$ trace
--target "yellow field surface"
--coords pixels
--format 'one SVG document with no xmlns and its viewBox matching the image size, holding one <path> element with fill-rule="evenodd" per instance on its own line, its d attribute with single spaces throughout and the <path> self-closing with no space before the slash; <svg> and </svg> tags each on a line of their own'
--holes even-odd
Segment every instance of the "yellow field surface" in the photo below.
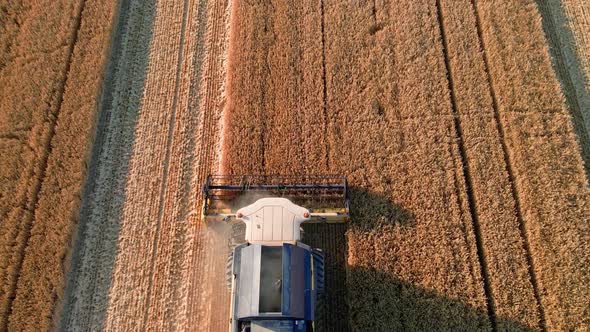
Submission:
<svg viewBox="0 0 590 332">
<path fill-rule="evenodd" d="M 228 227 L 207 227 L 201 220 L 202 186 L 207 174 L 339 174 L 347 176 L 351 199 L 351 222 L 347 225 L 304 225 L 304 241 L 325 251 L 327 293 L 317 310 L 317 331 L 466 330 L 509 331 L 559 331 L 588 329 L 590 313 L 590 193 L 588 189 L 588 115 L 587 10 L 575 0 L 401 0 L 397 1 L 167 0 L 64 0 L 53 3 L 4 1 L 0 7 L 0 330 L 180 330 L 227 331 L 230 298 L 225 284 Z"/>
</svg>

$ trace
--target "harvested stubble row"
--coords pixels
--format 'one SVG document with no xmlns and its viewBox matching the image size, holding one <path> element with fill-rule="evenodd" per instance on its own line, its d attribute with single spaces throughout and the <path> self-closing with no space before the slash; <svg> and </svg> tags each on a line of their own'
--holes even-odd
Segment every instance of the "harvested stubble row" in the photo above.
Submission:
<svg viewBox="0 0 590 332">
<path fill-rule="evenodd" d="M 133 144 L 133 135 L 145 74 L 146 59 L 151 35 L 150 31 L 153 15 L 153 1 L 122 1 L 118 30 L 114 42 L 109 74 L 112 78 L 105 87 L 106 98 L 100 111 L 108 115 L 102 119 L 97 135 L 102 138 L 95 143 L 100 145 L 92 159 L 94 172 L 89 179 L 91 183 L 85 195 L 81 213 L 81 223 L 72 264 L 72 272 L 69 279 L 60 327 L 65 330 L 98 330 L 104 328 L 111 280 L 112 267 L 117 248 L 120 211 L 125 199 L 125 186 L 129 165 L 130 148 Z"/>
<path fill-rule="evenodd" d="M 110 96 L 103 106 L 108 116 L 98 133 L 104 137 L 96 151 L 94 162 L 95 175 L 82 211 L 83 226 L 80 232 L 72 276 L 60 329 L 184 330 L 207 329 L 215 320 L 227 324 L 227 302 L 212 308 L 211 284 L 213 280 L 223 280 L 209 275 L 217 271 L 209 253 L 211 241 L 203 232 L 198 210 L 200 188 L 207 173 L 216 172 L 218 151 L 220 112 L 224 101 L 223 85 L 228 13 L 228 2 L 202 0 L 181 2 L 153 1 L 124 1 L 120 27 L 114 42 L 118 51 L 112 58 L 112 81 L 106 86 L 105 94 Z"/>
<path fill-rule="evenodd" d="M 114 1 L 88 0 L 89 1 L 10 2 L 3 5 L 0 68 L 0 101 L 0 152 L 2 163 L 0 170 L 0 228 L 1 242 L 0 263 L 1 291 L 0 330 L 49 330 L 63 292 L 71 241 L 77 221 L 77 216 L 93 139 L 97 105 L 103 80 L 103 72 L 108 54 L 112 23 L 116 15 L 117 5 Z"/>
<path fill-rule="evenodd" d="M 135 19 L 142 23 L 130 27 L 140 29 L 137 35 L 130 38 L 128 47 L 131 52 L 137 52 L 133 60 L 141 62 L 133 68 L 140 79 L 136 82 L 130 82 L 134 92 L 122 91 L 114 100 L 130 108 L 121 110 L 137 114 L 124 134 L 128 136 L 122 141 L 110 142 L 127 153 L 128 165 L 117 182 L 125 182 L 122 191 L 125 202 L 112 202 L 117 208 L 102 206 L 94 211 L 99 214 L 103 208 L 109 220 L 115 227 L 108 232 L 115 236 L 117 251 L 112 255 L 112 275 L 101 271 L 108 280 L 108 292 L 115 295 L 108 298 L 104 321 L 98 322 L 108 330 L 117 329 L 124 330 L 145 329 L 150 322 L 147 315 L 153 290 L 152 285 L 156 260 L 157 240 L 161 231 L 162 201 L 166 188 L 170 148 L 175 112 L 178 107 L 178 93 L 183 88 L 178 86 L 182 57 L 180 49 L 187 13 L 184 2 L 157 1 L 153 3 L 133 2 Z M 106 173 L 107 169 L 101 170 L 100 176 L 108 178 L 117 175 Z M 146 54 L 139 53 L 142 49 L 147 39 L 149 48 Z M 129 78 L 122 78 L 123 87 Z M 121 148 L 117 144 L 130 144 Z M 106 191 L 113 190 L 107 186 Z M 137 38 L 147 38 L 142 41 Z"/>
<path fill-rule="evenodd" d="M 189 198 L 184 211 L 189 211 L 185 222 L 198 225 L 191 235 L 192 241 L 189 245 L 190 260 L 188 268 L 189 276 L 183 285 L 186 290 L 186 316 L 182 322 L 189 329 L 226 330 L 229 305 L 229 296 L 225 296 L 227 291 L 225 283 L 225 259 L 227 255 L 227 238 L 222 239 L 206 231 L 200 219 L 202 187 L 207 175 L 219 172 L 219 160 L 221 153 L 221 116 L 225 101 L 225 85 L 231 1 L 199 1 L 199 29 L 206 29 L 202 37 L 200 32 L 196 32 L 198 40 L 193 62 L 195 66 L 189 98 L 189 109 L 199 118 L 197 131 L 187 130 L 186 134 L 195 138 L 195 163 L 184 166 L 194 172 L 190 189 L 184 194 Z M 215 251 L 222 245 L 222 257 Z M 195 38 L 192 34 L 186 38 Z"/>
<path fill-rule="evenodd" d="M 588 328 L 590 313 L 590 255 L 590 196 L 579 149 L 568 112 L 551 64 L 538 10 L 533 0 L 501 0 L 492 2 L 476 1 L 476 10 L 479 20 L 492 91 L 496 99 L 497 109 L 504 134 L 511 169 L 524 226 L 524 233 L 529 243 L 533 272 L 532 278 L 537 284 L 544 317 L 544 325 L 551 330 L 572 330 Z"/>
<path fill-rule="evenodd" d="M 170 142 L 168 178 L 165 192 L 162 197 L 161 226 L 157 241 L 153 271 L 152 289 L 148 312 L 146 328 L 150 330 L 204 330 L 219 331 L 226 330 L 229 304 L 228 292 L 224 282 L 227 239 L 212 231 L 208 233 L 200 219 L 201 189 L 207 175 L 217 172 L 218 166 L 220 132 L 219 128 L 220 116 L 223 105 L 224 56 L 227 49 L 229 1 L 187 1 L 185 36 L 181 45 L 182 59 L 176 99 L 175 124 L 174 132 Z M 200 310 L 194 311 L 194 306 L 201 306 Z"/>
</svg>

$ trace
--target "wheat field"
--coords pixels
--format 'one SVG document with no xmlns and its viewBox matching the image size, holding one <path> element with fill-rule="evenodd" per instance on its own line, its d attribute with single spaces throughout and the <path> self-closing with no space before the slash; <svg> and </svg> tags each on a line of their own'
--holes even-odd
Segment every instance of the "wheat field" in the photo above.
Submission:
<svg viewBox="0 0 590 332">
<path fill-rule="evenodd" d="M 4 0 L 0 4 L 0 330 L 155 330 L 223 331 L 228 329 L 229 294 L 224 284 L 227 228 L 206 226 L 201 219 L 202 186 L 208 174 L 346 175 L 351 190 L 351 221 L 346 225 L 304 225 L 304 242 L 325 249 L 327 293 L 318 315 L 318 331 L 465 330 L 507 331 L 562 331 L 590 329 L 590 293 L 589 88 L 587 7 L 581 0 L 401 0 L 397 1 L 267 0 L 70 0 L 32 2 Z"/>
</svg>

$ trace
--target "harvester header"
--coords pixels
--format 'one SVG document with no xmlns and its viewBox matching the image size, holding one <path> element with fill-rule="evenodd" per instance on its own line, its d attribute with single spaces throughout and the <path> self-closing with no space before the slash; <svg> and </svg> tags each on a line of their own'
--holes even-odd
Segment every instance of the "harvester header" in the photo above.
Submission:
<svg viewBox="0 0 590 332">
<path fill-rule="evenodd" d="M 209 175 L 203 187 L 204 202 L 203 207 L 203 219 L 207 222 L 213 222 L 236 218 L 236 214 L 239 209 L 253 203 L 262 198 L 278 197 L 288 199 L 293 203 L 308 209 L 310 214 L 308 222 L 319 222 L 336 223 L 349 221 L 349 202 L 347 182 L 345 177 L 332 175 L 277 176 L 249 175 Z"/>
</svg>

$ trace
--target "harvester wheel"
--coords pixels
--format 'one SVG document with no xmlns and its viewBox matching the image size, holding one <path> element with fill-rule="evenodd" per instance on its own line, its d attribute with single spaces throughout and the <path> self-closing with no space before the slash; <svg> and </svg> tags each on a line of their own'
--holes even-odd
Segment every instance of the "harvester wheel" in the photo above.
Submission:
<svg viewBox="0 0 590 332">
<path fill-rule="evenodd" d="M 231 224 L 231 230 L 229 236 L 229 243 L 228 243 L 230 250 L 233 250 L 237 246 L 244 243 L 245 242 L 245 238 L 246 226 L 244 222 L 240 221 L 232 221 Z"/>
<path fill-rule="evenodd" d="M 326 321 L 327 317 L 327 307 L 326 303 L 325 294 L 320 294 L 317 299 L 315 311 L 315 317 L 313 327 L 314 327 L 313 332 L 319 332 L 327 330 L 328 322 Z"/>
<path fill-rule="evenodd" d="M 233 258 L 235 248 L 241 244 L 245 243 L 245 236 L 246 226 L 244 222 L 240 221 L 231 221 L 231 228 L 228 241 L 228 246 L 229 252 L 226 261 L 226 285 L 230 290 L 233 277 Z"/>
<path fill-rule="evenodd" d="M 226 286 L 230 291 L 233 277 L 233 250 L 230 250 L 227 257 L 226 262 Z"/>
</svg>

